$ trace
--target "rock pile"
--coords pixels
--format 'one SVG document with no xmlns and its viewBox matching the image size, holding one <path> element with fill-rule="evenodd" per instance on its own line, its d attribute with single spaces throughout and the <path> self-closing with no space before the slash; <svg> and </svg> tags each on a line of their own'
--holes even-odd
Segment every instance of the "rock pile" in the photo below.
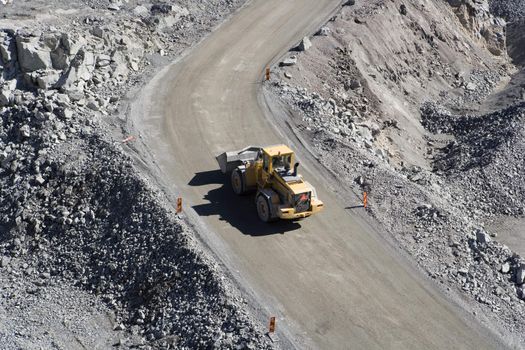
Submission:
<svg viewBox="0 0 525 350">
<path fill-rule="evenodd" d="M 427 102 L 422 109 L 422 118 L 423 124 L 430 132 L 450 134 L 454 136 L 453 140 L 436 154 L 434 162 L 434 171 L 439 174 L 447 176 L 453 182 L 463 189 L 468 196 L 469 205 L 489 216 L 494 214 L 519 215 L 525 214 L 525 185 L 522 181 L 525 177 L 525 169 L 521 155 L 525 150 L 525 135 L 524 131 L 525 119 L 525 104 L 521 103 L 491 114 L 478 116 L 471 115 L 455 116 Z"/>
<path fill-rule="evenodd" d="M 243 313 L 241 299 L 230 296 L 213 265 L 198 249 L 189 234 L 190 230 L 161 207 L 151 189 L 137 176 L 130 159 L 115 147 L 105 142 L 96 130 L 102 127 L 92 120 L 88 113 L 73 112 L 70 101 L 65 93 L 43 94 L 35 98 L 29 93 L 17 93 L 13 107 L 3 109 L 0 127 L 0 213 L 0 226 L 3 233 L 0 242 L 0 255 L 5 259 L 23 259 L 36 275 L 45 275 L 99 294 L 119 312 L 119 322 L 141 336 L 140 340 L 162 344 L 162 338 L 175 336 L 179 347 L 251 345 L 258 348 L 264 345 L 261 335 L 255 330 L 249 317 Z"/>
<path fill-rule="evenodd" d="M 513 21 L 520 20 L 525 18 L 525 0 L 490 0 L 490 11 L 497 16 L 504 18 L 509 21 Z"/>
<path fill-rule="evenodd" d="M 258 324 L 248 312 L 245 302 L 214 261 L 200 247 L 191 228 L 165 208 L 160 195 L 141 176 L 118 142 L 111 141 L 105 117 L 115 110 L 119 97 L 125 93 L 149 63 L 148 54 L 164 55 L 193 44 L 238 3 L 198 2 L 201 11 L 192 13 L 185 7 L 165 4 L 129 8 L 127 4 L 101 2 L 92 3 L 115 12 L 111 19 L 91 14 L 73 20 L 73 24 L 50 28 L 46 25 L 0 32 L 0 273 L 10 284 L 2 287 L 17 295 L 44 295 L 54 286 L 71 286 L 99 296 L 116 312 L 115 329 L 126 333 L 119 345 L 127 347 L 166 348 L 271 348 Z M 184 35 L 176 31 L 194 20 L 198 20 L 194 27 L 187 30 L 184 41 L 170 42 Z M 20 347 L 16 334 L 3 339 L 14 347 Z M 23 298 L 17 303 L 1 303 L 18 309 Z M 218 10 L 212 13 L 201 12 L 209 6 Z"/>
</svg>

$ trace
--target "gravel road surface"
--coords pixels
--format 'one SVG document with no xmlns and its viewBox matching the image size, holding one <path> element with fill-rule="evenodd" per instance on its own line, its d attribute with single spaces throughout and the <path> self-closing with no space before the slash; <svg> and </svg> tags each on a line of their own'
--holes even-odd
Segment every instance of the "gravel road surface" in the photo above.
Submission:
<svg viewBox="0 0 525 350">
<path fill-rule="evenodd" d="M 259 223 L 252 197 L 237 198 L 232 194 L 228 178 L 220 173 L 214 157 L 223 151 L 239 149 L 251 144 L 264 145 L 279 143 L 284 140 L 265 115 L 270 109 L 258 98 L 264 69 L 305 36 L 317 30 L 341 4 L 338 0 L 253 0 L 183 58 L 161 71 L 142 92 L 131 109 L 131 118 L 159 171 L 160 182 L 168 184 L 167 191 L 176 196 L 181 193 L 189 216 L 200 217 L 200 224 L 208 229 L 203 238 L 234 273 L 258 297 L 266 312 L 278 316 L 278 328 L 301 348 L 354 349 L 468 349 L 501 348 L 489 331 L 477 327 L 470 316 L 461 314 L 459 307 L 446 300 L 398 253 L 381 239 L 379 234 L 352 211 L 344 208 L 357 203 L 343 203 L 334 193 L 333 184 L 323 180 L 323 174 L 308 156 L 301 157 L 303 174 L 317 189 L 326 206 L 324 213 L 300 222 L 282 222 L 270 225 Z"/>
</svg>

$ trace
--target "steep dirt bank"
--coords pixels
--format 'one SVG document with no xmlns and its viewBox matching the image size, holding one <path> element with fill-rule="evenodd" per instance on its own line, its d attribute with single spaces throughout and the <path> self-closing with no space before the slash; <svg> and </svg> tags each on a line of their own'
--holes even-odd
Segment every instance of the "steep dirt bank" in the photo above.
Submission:
<svg viewBox="0 0 525 350">
<path fill-rule="evenodd" d="M 523 326 L 519 321 L 524 315 L 522 284 L 525 271 L 521 257 L 492 237 L 496 233 L 485 228 L 494 218 L 508 215 L 522 217 L 523 164 L 520 160 L 522 140 L 523 110 L 518 71 L 507 54 L 506 21 L 493 15 L 487 2 L 433 0 L 420 2 L 382 1 L 369 2 L 359 7 L 347 6 L 310 39 L 312 46 L 305 51 L 292 50 L 273 71 L 275 80 L 264 87 L 269 100 L 278 96 L 294 110 L 291 125 L 311 146 L 319 160 L 339 177 L 343 186 L 353 188 L 359 204 L 362 191 L 368 188 L 371 205 L 368 210 L 428 274 L 445 293 L 464 304 L 465 309 L 516 347 L 523 342 Z M 484 105 L 494 91 L 506 95 L 504 110 L 494 112 L 494 107 Z M 514 94 L 505 94 L 509 80 L 513 84 Z M 488 110 L 493 113 L 485 116 L 472 116 Z"/>
</svg>

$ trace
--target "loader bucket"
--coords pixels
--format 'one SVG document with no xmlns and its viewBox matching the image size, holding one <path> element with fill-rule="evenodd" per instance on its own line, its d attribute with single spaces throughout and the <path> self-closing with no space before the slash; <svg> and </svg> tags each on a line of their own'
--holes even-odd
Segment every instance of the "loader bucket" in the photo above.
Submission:
<svg viewBox="0 0 525 350">
<path fill-rule="evenodd" d="M 245 161 L 252 161 L 256 159 L 258 154 L 262 148 L 260 147 L 250 146 L 238 151 L 225 152 L 217 156 L 216 159 L 219 164 L 221 171 L 225 174 L 234 170 L 237 166 L 241 165 Z"/>
</svg>

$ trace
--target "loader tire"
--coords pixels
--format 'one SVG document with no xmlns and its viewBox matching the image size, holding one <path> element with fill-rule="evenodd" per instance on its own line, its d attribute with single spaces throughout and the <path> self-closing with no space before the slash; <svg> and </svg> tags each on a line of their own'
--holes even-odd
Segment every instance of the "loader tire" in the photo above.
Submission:
<svg viewBox="0 0 525 350">
<path fill-rule="evenodd" d="M 244 185 L 244 180 L 241 172 L 237 169 L 232 172 L 231 177 L 231 182 L 234 193 L 238 195 L 242 195 L 245 194 Z"/>
<path fill-rule="evenodd" d="M 258 215 L 262 222 L 270 222 L 277 221 L 275 220 L 277 219 L 272 217 L 270 204 L 264 196 L 260 195 L 257 198 L 256 203 Z"/>
</svg>

